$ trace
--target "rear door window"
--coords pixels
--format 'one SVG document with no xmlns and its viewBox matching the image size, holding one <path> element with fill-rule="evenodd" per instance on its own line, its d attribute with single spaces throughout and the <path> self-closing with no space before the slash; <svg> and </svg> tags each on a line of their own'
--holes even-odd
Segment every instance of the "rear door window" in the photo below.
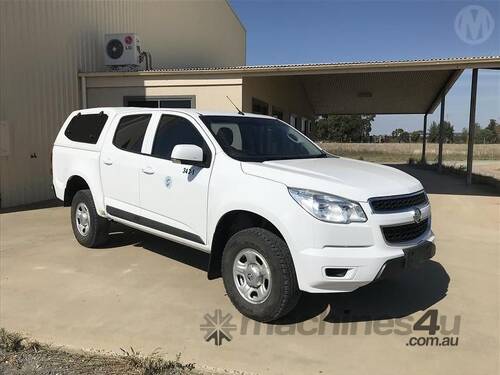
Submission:
<svg viewBox="0 0 500 375">
<path fill-rule="evenodd" d="M 92 144 L 96 144 L 107 120 L 108 116 L 102 112 L 98 114 L 78 114 L 72 118 L 65 131 L 65 136 L 72 141 Z"/>
<path fill-rule="evenodd" d="M 136 153 L 140 153 L 141 151 L 144 138 L 151 116 L 151 114 L 138 114 L 136 115 L 129 115 L 121 118 L 115 132 L 113 143 L 115 146 L 123 150 Z"/>
</svg>

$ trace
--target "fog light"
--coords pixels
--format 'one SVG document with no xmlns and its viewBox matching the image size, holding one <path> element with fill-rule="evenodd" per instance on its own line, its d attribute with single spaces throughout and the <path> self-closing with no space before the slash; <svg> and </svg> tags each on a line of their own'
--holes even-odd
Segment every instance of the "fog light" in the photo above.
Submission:
<svg viewBox="0 0 500 375">
<path fill-rule="evenodd" d="M 329 277 L 338 277 L 340 278 L 345 276 L 348 270 L 347 268 L 326 268 L 325 271 L 326 276 Z"/>
</svg>

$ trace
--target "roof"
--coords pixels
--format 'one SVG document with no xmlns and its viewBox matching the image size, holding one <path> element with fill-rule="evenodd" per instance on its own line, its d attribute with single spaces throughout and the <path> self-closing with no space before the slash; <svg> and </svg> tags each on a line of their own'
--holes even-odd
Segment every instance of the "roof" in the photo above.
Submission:
<svg viewBox="0 0 500 375">
<path fill-rule="evenodd" d="M 441 97 L 448 92 L 464 70 L 472 68 L 493 69 L 500 69 L 500 56 L 482 56 L 480 57 L 464 57 L 433 59 L 350 62 L 304 64 L 269 65 L 171 69 L 160 69 L 144 71 L 120 72 L 115 71 L 101 72 L 89 72 L 79 73 L 83 77 L 142 77 L 150 79 L 154 77 L 181 77 L 188 80 L 190 76 L 209 78 L 213 77 L 242 78 L 245 86 L 245 80 L 271 79 L 275 85 L 281 85 L 286 80 L 298 80 L 298 87 L 302 87 L 315 114 L 421 114 L 432 113 L 439 105 Z"/>
<path fill-rule="evenodd" d="M 164 112 L 174 112 L 187 114 L 193 116 L 233 116 L 239 117 L 246 116 L 268 118 L 272 118 L 274 117 L 257 114 L 249 113 L 240 114 L 236 112 L 199 110 L 200 109 L 188 108 L 155 108 L 133 107 L 95 107 L 93 108 L 82 109 L 73 111 L 73 113 L 90 114 L 96 114 L 102 112 L 114 115 L 118 114 L 119 115 L 131 113 L 141 113 Z"/>
<path fill-rule="evenodd" d="M 227 73 L 249 75 L 270 73 L 274 74 L 278 73 L 282 73 L 287 75 L 293 73 L 299 74 L 314 73 L 344 72 L 375 71 L 388 71 L 423 70 L 437 70 L 479 68 L 500 68 L 500 56 L 481 56 L 479 57 L 464 57 L 429 59 L 403 60 L 392 60 L 345 62 L 315 63 L 295 64 L 260 65 L 251 65 L 227 67 L 202 67 L 180 68 L 163 68 L 148 70 L 132 71 L 81 72 L 79 75 L 89 77 L 99 76 L 132 75 L 143 75 L 196 74 L 201 73 L 205 74 L 216 73 L 216 74 Z"/>
</svg>

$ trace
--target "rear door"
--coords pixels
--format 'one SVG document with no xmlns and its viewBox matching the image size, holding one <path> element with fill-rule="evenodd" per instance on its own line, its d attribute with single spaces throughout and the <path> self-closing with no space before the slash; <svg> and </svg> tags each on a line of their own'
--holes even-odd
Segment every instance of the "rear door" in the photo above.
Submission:
<svg viewBox="0 0 500 375">
<path fill-rule="evenodd" d="M 108 133 L 106 141 L 101 153 L 101 174 L 106 210 L 110 215 L 125 218 L 131 214 L 140 215 L 139 184 L 139 174 L 143 165 L 145 157 L 142 153 L 146 131 L 152 117 L 152 113 L 131 113 L 122 116 L 117 120 Z"/>
<path fill-rule="evenodd" d="M 214 151 L 213 146 L 200 126 L 193 121 L 189 116 L 182 114 L 171 114 L 163 113 L 151 128 L 151 135 L 150 156 L 146 156 L 140 175 L 140 196 L 141 206 L 148 225 L 178 239 L 186 240 L 200 244 L 206 244 L 206 229 L 208 188 Z M 203 149 L 205 159 L 208 163 L 207 167 L 194 166 L 171 161 L 171 153 L 174 147 L 179 144 L 195 144 Z"/>
</svg>

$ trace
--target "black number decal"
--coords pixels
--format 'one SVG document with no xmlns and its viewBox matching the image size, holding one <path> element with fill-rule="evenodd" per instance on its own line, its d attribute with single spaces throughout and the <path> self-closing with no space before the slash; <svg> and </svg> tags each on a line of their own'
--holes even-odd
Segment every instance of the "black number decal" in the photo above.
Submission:
<svg viewBox="0 0 500 375">
<path fill-rule="evenodd" d="M 417 331 L 428 331 L 429 335 L 433 335 L 441 328 L 437 325 L 438 317 L 438 310 L 434 309 L 425 312 L 419 320 L 414 324 L 413 329 Z M 424 323 L 429 319 L 429 324 Z"/>
</svg>

